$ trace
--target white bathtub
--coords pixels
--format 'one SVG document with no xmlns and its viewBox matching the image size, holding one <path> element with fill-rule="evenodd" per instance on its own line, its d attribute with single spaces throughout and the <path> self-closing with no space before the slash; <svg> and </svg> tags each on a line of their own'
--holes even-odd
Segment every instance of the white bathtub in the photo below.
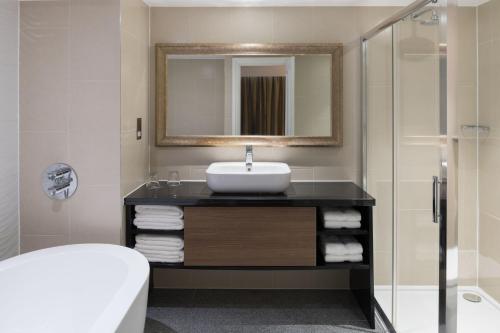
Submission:
<svg viewBox="0 0 500 333">
<path fill-rule="evenodd" d="M 31 252 L 0 262 L 0 333 L 49 333 L 94 332 L 98 333 L 119 332 L 127 332 L 134 333 L 143 332 L 146 312 L 149 274 L 149 266 L 147 260 L 138 252 L 121 246 L 100 244 L 84 244 L 57 247 Z"/>
</svg>

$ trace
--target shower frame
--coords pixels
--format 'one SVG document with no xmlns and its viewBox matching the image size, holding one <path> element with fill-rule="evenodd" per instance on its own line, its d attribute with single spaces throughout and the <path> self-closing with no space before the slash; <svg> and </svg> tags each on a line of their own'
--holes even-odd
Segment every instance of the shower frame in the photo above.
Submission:
<svg viewBox="0 0 500 333">
<path fill-rule="evenodd" d="M 434 204 L 435 212 L 434 216 L 439 222 L 439 310 L 438 329 L 439 333 L 457 333 L 457 289 L 458 273 L 457 219 L 447 219 L 448 199 L 448 140 L 448 89 L 447 80 L 448 72 L 447 68 L 448 44 L 448 0 L 417 0 L 388 18 L 361 36 L 361 77 L 362 135 L 362 142 L 363 170 L 362 174 L 363 188 L 367 190 L 368 153 L 368 41 L 388 28 L 392 29 L 392 40 L 394 46 L 394 25 L 428 5 L 438 3 L 440 4 L 439 43 L 439 115 L 440 160 L 439 177 L 433 184 Z M 393 217 L 392 224 L 393 236 L 392 253 L 392 323 L 395 325 L 397 297 L 397 232 L 397 220 Z M 398 189 L 396 180 L 398 156 L 394 134 L 398 112 L 396 104 L 392 102 L 393 126 L 393 187 L 393 211 L 397 210 Z M 393 102 L 395 97 L 396 79 L 393 70 Z"/>
</svg>

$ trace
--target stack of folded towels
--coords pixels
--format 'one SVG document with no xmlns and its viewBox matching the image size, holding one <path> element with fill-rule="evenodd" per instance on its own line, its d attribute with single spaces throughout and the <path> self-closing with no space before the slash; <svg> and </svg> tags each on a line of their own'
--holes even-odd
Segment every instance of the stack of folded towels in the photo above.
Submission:
<svg viewBox="0 0 500 333">
<path fill-rule="evenodd" d="M 149 262 L 155 262 L 178 263 L 184 262 L 184 241 L 180 236 L 170 235 L 138 234 L 135 238 L 136 242 L 134 249 L 143 254 Z"/>
<path fill-rule="evenodd" d="M 180 230 L 184 229 L 183 211 L 180 207 L 174 206 L 146 205 L 136 205 L 135 210 L 136 214 L 133 222 L 135 226 L 140 229 L 149 229 L 172 230 Z"/>
<path fill-rule="evenodd" d="M 330 229 L 353 228 L 361 228 L 361 216 L 360 212 L 356 210 L 351 208 L 347 209 L 335 208 L 322 208 L 323 220 L 324 224 L 324 228 Z"/>
<path fill-rule="evenodd" d="M 363 247 L 354 237 L 350 236 L 341 236 L 331 235 L 322 238 L 322 249 L 324 256 L 325 262 L 361 262 L 363 259 Z"/>
</svg>

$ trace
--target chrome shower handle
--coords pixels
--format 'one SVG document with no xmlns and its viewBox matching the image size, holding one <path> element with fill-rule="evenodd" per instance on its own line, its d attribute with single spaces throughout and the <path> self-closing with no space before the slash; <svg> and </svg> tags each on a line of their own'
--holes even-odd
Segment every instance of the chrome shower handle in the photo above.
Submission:
<svg viewBox="0 0 500 333">
<path fill-rule="evenodd" d="M 437 176 L 433 176 L 433 222 L 435 223 L 439 223 L 441 219 L 440 206 L 440 186 L 441 182 Z"/>
</svg>

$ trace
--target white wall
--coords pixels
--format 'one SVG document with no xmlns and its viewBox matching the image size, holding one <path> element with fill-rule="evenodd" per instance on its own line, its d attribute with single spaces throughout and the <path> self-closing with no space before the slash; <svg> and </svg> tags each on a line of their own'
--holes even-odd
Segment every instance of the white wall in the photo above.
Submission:
<svg viewBox="0 0 500 333">
<path fill-rule="evenodd" d="M 16 255 L 19 251 L 19 221 L 18 192 L 19 166 L 18 139 L 19 134 L 18 109 L 18 64 L 19 34 L 19 5 L 17 0 L 1 0 L 0 5 L 0 260 Z"/>
</svg>

